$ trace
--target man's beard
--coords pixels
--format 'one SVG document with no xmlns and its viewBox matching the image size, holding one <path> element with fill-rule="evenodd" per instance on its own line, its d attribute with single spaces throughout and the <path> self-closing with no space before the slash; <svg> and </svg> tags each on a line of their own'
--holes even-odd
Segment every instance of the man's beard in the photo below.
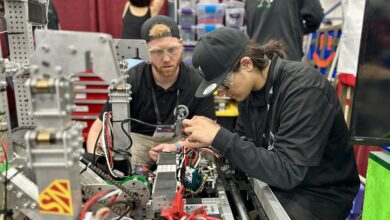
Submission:
<svg viewBox="0 0 390 220">
<path fill-rule="evenodd" d="M 159 66 L 155 65 L 152 61 L 152 65 L 154 68 L 158 73 L 159 74 L 165 77 L 171 77 L 175 75 L 178 71 L 179 67 L 180 67 L 181 59 L 177 59 L 179 60 L 174 64 L 171 66 L 174 66 L 170 69 L 172 70 L 164 70 L 163 65 Z"/>
</svg>

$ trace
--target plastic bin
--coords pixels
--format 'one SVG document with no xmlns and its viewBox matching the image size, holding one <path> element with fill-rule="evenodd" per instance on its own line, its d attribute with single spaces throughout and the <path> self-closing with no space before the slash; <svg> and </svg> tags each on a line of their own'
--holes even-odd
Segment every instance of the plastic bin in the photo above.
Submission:
<svg viewBox="0 0 390 220">
<path fill-rule="evenodd" d="M 195 4 L 195 0 L 180 0 L 179 3 L 179 8 L 195 8 L 196 2 Z"/>
<path fill-rule="evenodd" d="M 195 10 L 191 8 L 185 7 L 186 8 L 182 8 L 178 9 L 178 20 L 180 25 L 195 25 L 195 20 L 196 22 L 195 15 Z"/>
<path fill-rule="evenodd" d="M 225 22 L 226 26 L 229 27 L 235 28 L 243 26 L 244 20 L 245 9 L 243 8 L 228 8 L 226 9 Z"/>
<path fill-rule="evenodd" d="M 224 15 L 225 9 L 224 4 L 197 4 L 197 18 L 198 24 L 223 24 Z"/>
<path fill-rule="evenodd" d="M 183 40 L 184 41 L 186 42 L 191 41 L 195 41 L 195 26 L 193 25 L 179 25 L 178 28 L 179 26 L 180 35 Z"/>
<path fill-rule="evenodd" d="M 217 24 L 213 25 L 215 24 L 198 24 L 196 27 L 197 38 L 198 40 L 207 33 L 211 32 L 217 29 L 218 28 L 224 27 L 222 26 L 224 25 Z"/>
<path fill-rule="evenodd" d="M 183 62 L 187 64 L 190 64 L 191 66 L 192 62 L 192 57 L 194 49 L 194 46 L 184 46 Z"/>
</svg>

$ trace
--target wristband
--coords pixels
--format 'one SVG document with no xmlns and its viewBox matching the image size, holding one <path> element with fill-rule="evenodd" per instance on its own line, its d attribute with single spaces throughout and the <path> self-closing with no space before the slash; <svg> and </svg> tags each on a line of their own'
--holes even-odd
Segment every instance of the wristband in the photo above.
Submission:
<svg viewBox="0 0 390 220">
<path fill-rule="evenodd" d="M 179 154 L 181 151 L 181 145 L 177 142 L 175 143 L 176 149 L 176 150 Z"/>
</svg>

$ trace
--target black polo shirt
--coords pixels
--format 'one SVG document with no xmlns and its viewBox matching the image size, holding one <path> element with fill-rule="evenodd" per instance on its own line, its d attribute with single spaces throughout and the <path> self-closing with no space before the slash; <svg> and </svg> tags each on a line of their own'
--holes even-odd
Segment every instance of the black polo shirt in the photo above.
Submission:
<svg viewBox="0 0 390 220">
<path fill-rule="evenodd" d="M 283 60 L 274 55 L 268 75 L 266 84 L 262 90 L 252 92 L 246 100 L 239 104 L 239 116 L 236 129 L 239 134 L 234 134 L 222 127 L 211 144 L 218 150 L 236 167 L 250 175 L 269 184 L 280 202 L 292 219 L 345 219 L 348 214 L 355 196 L 359 188 L 359 183 L 353 149 L 349 142 L 349 134 L 335 90 L 327 80 L 317 71 L 302 63 Z M 246 136 L 248 141 L 242 139 L 239 135 Z"/>
<path fill-rule="evenodd" d="M 174 84 L 166 90 L 156 84 L 152 74 L 152 66 L 149 64 L 141 63 L 129 70 L 127 74 L 129 75 L 128 81 L 131 85 L 132 97 L 130 104 L 131 117 L 152 124 L 158 124 L 153 98 L 153 89 L 155 95 L 161 120 L 161 124 L 168 125 L 175 123 L 173 112 L 177 104 L 187 106 L 189 110 L 189 114 L 188 118 L 192 118 L 195 115 L 200 115 L 215 119 L 215 110 L 213 96 L 199 99 L 195 97 L 195 93 L 202 79 L 202 77 L 199 72 L 192 67 L 182 62 L 180 66 L 179 74 L 178 78 Z M 152 136 L 156 128 L 146 126 L 135 122 L 131 122 L 131 131 L 133 132 Z M 107 102 L 99 117 L 101 121 L 103 113 L 111 110 L 111 104 Z"/>
</svg>

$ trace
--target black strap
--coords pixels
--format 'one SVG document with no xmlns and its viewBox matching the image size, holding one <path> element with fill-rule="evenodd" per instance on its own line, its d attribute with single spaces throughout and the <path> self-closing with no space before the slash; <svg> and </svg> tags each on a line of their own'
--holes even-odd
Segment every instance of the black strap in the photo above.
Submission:
<svg viewBox="0 0 390 220">
<path fill-rule="evenodd" d="M 152 93 L 152 97 L 154 108 L 155 113 L 156 115 L 157 123 L 158 125 L 162 125 L 162 123 L 161 116 L 159 111 L 158 106 L 156 95 L 154 88 L 152 87 L 151 89 Z M 177 112 L 177 108 L 179 104 L 180 89 L 177 89 L 177 95 L 176 106 L 176 110 Z M 177 113 L 175 113 L 175 119 Z"/>
<path fill-rule="evenodd" d="M 267 141 L 268 139 L 268 144 L 271 145 L 270 141 L 270 134 L 273 130 L 273 123 L 276 117 L 273 111 L 273 102 L 274 104 L 275 95 L 277 95 L 278 86 L 277 84 L 280 76 L 281 60 L 275 53 L 273 56 L 272 62 L 276 62 L 272 70 L 272 77 L 271 82 L 266 89 L 266 109 L 267 107 L 266 114 L 266 126 L 264 130 L 263 136 Z M 270 116 L 270 114 L 271 110 L 272 112 Z"/>
<path fill-rule="evenodd" d="M 272 108 L 276 95 L 278 94 L 279 85 L 275 84 L 276 83 L 274 82 L 279 83 L 279 79 L 281 70 L 282 62 L 281 58 L 277 57 L 274 72 L 275 74 L 273 80 L 273 92 L 271 96 L 270 94 L 269 100 L 266 101 L 269 102 Z M 276 115 L 274 112 L 272 112 L 270 126 L 270 131 L 273 131 L 274 129 L 274 123 Z M 273 107 L 272 109 L 274 109 Z M 269 108 L 268 110 L 270 110 Z"/>
</svg>

